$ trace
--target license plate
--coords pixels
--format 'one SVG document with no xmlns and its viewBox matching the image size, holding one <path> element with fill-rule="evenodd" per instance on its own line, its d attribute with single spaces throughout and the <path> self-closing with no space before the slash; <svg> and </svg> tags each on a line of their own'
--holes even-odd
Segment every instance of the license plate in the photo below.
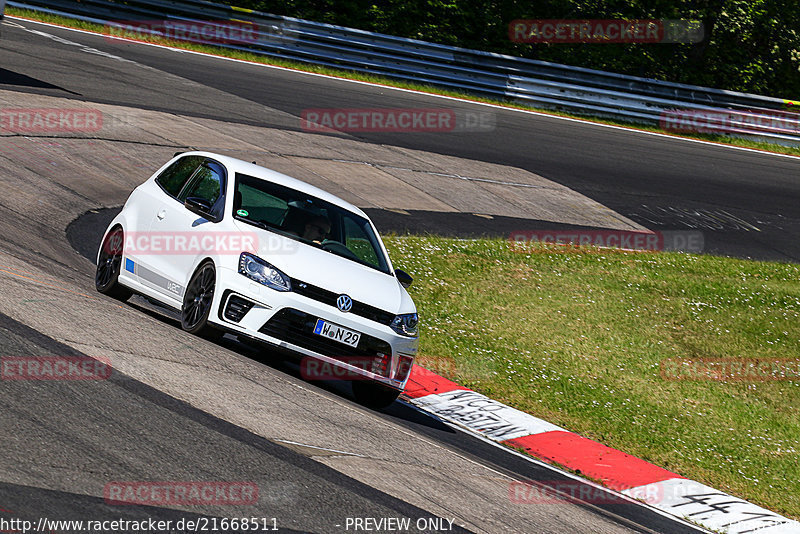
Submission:
<svg viewBox="0 0 800 534">
<path fill-rule="evenodd" d="M 361 334 L 332 323 L 319 319 L 318 319 L 314 329 L 314 333 L 355 348 L 358 344 Z"/>
</svg>

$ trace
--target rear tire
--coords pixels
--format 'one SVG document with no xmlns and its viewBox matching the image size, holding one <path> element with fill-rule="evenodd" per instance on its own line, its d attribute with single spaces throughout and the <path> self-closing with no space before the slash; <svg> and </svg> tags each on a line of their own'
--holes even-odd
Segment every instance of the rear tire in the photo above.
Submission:
<svg viewBox="0 0 800 534">
<path fill-rule="evenodd" d="M 121 227 L 117 226 L 108 233 L 102 243 L 98 258 L 96 270 L 95 281 L 96 290 L 101 293 L 121 301 L 125 301 L 132 296 L 133 292 L 119 284 L 118 279 L 120 273 L 123 254 L 124 242 L 124 233 Z"/>
<path fill-rule="evenodd" d="M 181 325 L 184 330 L 192 334 L 214 341 L 221 339 L 224 334 L 221 330 L 215 329 L 207 322 L 212 306 L 216 281 L 216 273 L 214 265 L 210 260 L 200 265 L 192 277 L 186 289 L 181 310 Z"/>
<path fill-rule="evenodd" d="M 378 384 L 364 380 L 357 380 L 351 382 L 353 394 L 358 403 L 373 409 L 383 409 L 389 407 L 400 396 L 400 391 Z"/>
</svg>

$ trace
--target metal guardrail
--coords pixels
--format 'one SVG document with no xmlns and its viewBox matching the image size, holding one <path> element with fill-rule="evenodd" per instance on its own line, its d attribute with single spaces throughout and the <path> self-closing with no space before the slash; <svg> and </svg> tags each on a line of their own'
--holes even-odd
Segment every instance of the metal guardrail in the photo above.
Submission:
<svg viewBox="0 0 800 534">
<path fill-rule="evenodd" d="M 454 47 L 286 17 L 199 0 L 28 0 L 24 2 L 8 1 L 9 6 L 35 10 L 103 24 L 116 31 L 133 21 L 172 21 L 176 24 L 203 21 L 213 26 L 228 21 L 252 25 L 255 38 L 233 42 L 213 43 L 219 46 L 285 59 L 379 75 L 487 96 L 517 101 L 531 106 L 647 124 L 658 124 L 672 131 L 703 131 L 766 140 L 783 144 L 800 145 L 800 114 L 787 111 L 787 106 L 800 104 L 776 98 L 673 83 Z M 162 35 L 158 29 L 144 28 L 138 31 Z"/>
</svg>

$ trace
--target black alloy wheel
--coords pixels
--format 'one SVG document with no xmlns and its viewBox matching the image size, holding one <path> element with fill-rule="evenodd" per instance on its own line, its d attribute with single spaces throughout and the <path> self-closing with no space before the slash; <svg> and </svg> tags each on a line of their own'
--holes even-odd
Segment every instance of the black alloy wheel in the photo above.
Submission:
<svg viewBox="0 0 800 534">
<path fill-rule="evenodd" d="M 211 310 L 216 284 L 216 273 L 214 265 L 210 260 L 200 266 L 192 277 L 185 291 L 181 313 L 181 324 L 183 329 L 190 333 L 214 340 L 221 338 L 224 333 L 212 327 L 207 321 Z"/>
<path fill-rule="evenodd" d="M 124 233 L 121 227 L 117 226 L 108 233 L 102 243 L 98 258 L 95 277 L 95 285 L 98 292 L 119 300 L 125 301 L 132 295 L 132 291 L 120 285 L 118 279 L 121 269 L 124 244 Z"/>
</svg>

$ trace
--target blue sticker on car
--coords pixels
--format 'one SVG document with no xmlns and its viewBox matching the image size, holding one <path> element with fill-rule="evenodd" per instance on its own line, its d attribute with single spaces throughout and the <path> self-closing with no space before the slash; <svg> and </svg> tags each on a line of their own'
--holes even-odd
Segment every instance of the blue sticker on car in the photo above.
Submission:
<svg viewBox="0 0 800 534">
<path fill-rule="evenodd" d="M 126 271 L 128 271 L 132 273 L 135 273 L 135 263 L 130 259 L 126 258 L 126 263 L 125 267 Z"/>
</svg>

